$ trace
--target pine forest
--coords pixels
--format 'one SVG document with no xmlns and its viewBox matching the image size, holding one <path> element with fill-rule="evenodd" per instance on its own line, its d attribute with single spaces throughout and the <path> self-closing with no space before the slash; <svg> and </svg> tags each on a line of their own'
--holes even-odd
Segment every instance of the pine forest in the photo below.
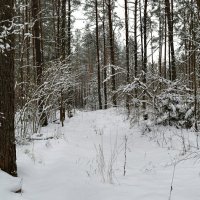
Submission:
<svg viewBox="0 0 200 200">
<path fill-rule="evenodd" d="M 200 200 L 200 57 L 200 0 L 0 0 L 0 200 L 126 200 Z"/>
</svg>

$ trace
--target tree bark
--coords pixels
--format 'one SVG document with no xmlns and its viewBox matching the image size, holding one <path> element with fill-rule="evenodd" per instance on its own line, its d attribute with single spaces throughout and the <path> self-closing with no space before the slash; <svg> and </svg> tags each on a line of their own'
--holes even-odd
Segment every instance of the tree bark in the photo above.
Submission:
<svg viewBox="0 0 200 200">
<path fill-rule="evenodd" d="M 159 75 L 161 78 L 162 74 L 162 50 L 163 44 L 162 46 L 163 40 L 163 27 L 162 23 L 163 23 L 162 17 L 161 14 L 162 16 L 161 7 L 161 3 L 159 0 L 159 57 L 158 61 L 159 69 Z"/>
<path fill-rule="evenodd" d="M 99 31 L 98 16 L 98 4 L 97 0 L 95 0 L 95 6 L 96 22 L 96 49 L 97 65 L 97 78 L 98 84 L 97 82 L 98 86 L 98 97 L 99 105 L 99 109 L 102 109 L 102 105 L 101 90 L 101 79 L 100 66 L 100 62 L 99 47 Z"/>
<path fill-rule="evenodd" d="M 108 0 L 107 6 L 108 8 L 108 15 L 109 29 L 109 33 L 110 49 L 110 62 L 111 66 L 112 82 L 112 92 L 114 93 L 112 97 L 112 102 L 115 108 L 117 106 L 116 93 L 115 94 L 116 90 L 116 82 L 115 67 L 114 69 L 115 65 L 115 61 L 114 46 L 114 39 L 112 18 L 112 8 L 111 1 L 113 0 Z"/>
<path fill-rule="evenodd" d="M 164 26 L 165 33 L 164 31 L 164 77 L 166 80 L 167 76 L 167 65 L 166 67 L 167 63 L 167 21 L 166 23 L 167 19 L 166 9 L 165 8 L 165 13 L 164 24 L 165 28 Z"/>
<path fill-rule="evenodd" d="M 57 21 L 56 25 L 57 23 L 56 32 L 56 53 L 57 51 L 56 56 L 56 58 L 59 58 L 61 56 L 60 53 L 61 55 L 60 50 L 61 46 L 60 33 L 60 15 L 61 11 L 60 13 L 61 2 L 60 1 L 62 0 L 57 0 L 55 4 L 56 4 L 56 11 Z"/>
<path fill-rule="evenodd" d="M 0 51 L 0 169 L 14 176 L 17 176 L 16 155 L 15 135 L 14 126 L 14 115 L 15 117 L 14 108 L 14 50 L 14 36 L 12 28 L 11 29 L 13 19 L 14 9 L 13 11 L 14 4 L 14 0 L 0 0 L 0 36 L 4 30 L 5 32 L 5 26 L 7 29 L 6 34 L 4 33 L 4 35 L 0 42 L 1 46 Z"/>
<path fill-rule="evenodd" d="M 140 19 L 140 32 L 141 46 L 141 62 L 143 66 L 144 60 L 144 53 L 143 38 L 143 28 L 144 24 L 143 26 L 142 13 L 142 8 L 141 1 L 143 0 L 139 0 L 139 7 L 140 11 L 139 9 L 140 13 L 139 11 Z"/>
<path fill-rule="evenodd" d="M 71 0 L 68 0 L 68 17 L 67 32 L 67 56 L 68 60 L 70 60 L 71 50 Z"/>
<path fill-rule="evenodd" d="M 135 0 L 135 4 L 134 19 L 134 65 L 135 63 L 134 70 L 134 75 L 136 79 L 138 75 L 138 49 L 137 34 L 137 16 L 138 4 L 138 0 Z M 136 87 L 135 90 L 135 97 L 136 99 L 138 95 L 137 94 L 138 92 Z"/>
<path fill-rule="evenodd" d="M 62 11 L 61 16 L 62 16 L 61 19 L 61 61 L 64 62 L 66 57 L 66 35 L 65 33 L 66 29 L 65 31 L 66 27 L 66 0 L 62 0 L 62 9 L 61 13 Z"/>
<path fill-rule="evenodd" d="M 143 29 L 144 33 L 144 55 L 143 70 L 143 83 L 146 84 L 146 80 L 147 66 L 147 2 L 149 1 L 145 0 L 144 5 L 144 24 L 143 28 L 144 30 Z M 145 112 L 146 110 L 146 91 L 144 91 L 143 98 L 143 108 Z"/>
<path fill-rule="evenodd" d="M 176 77 L 176 73 L 175 58 L 174 46 L 173 33 L 173 10 L 171 10 L 170 5 L 170 4 L 169 0 L 165 0 L 165 6 L 168 22 L 168 29 L 169 45 L 171 57 L 170 66 L 171 66 L 170 75 L 170 80 L 175 81 Z"/>
<path fill-rule="evenodd" d="M 107 62 L 106 47 L 106 38 L 105 23 L 105 0 L 103 0 L 103 24 L 102 22 L 103 30 L 103 53 L 104 55 L 103 54 L 104 59 L 103 57 L 104 62 L 103 60 L 104 64 L 104 68 L 103 72 L 104 78 L 105 81 L 106 80 L 107 76 L 107 70 L 106 66 Z M 107 109 L 107 84 L 104 80 L 103 87 L 104 87 L 104 109 Z"/>
<path fill-rule="evenodd" d="M 41 86 L 42 84 L 42 76 L 43 60 L 42 53 L 41 30 L 39 18 L 41 17 L 40 10 L 40 0 L 32 0 L 32 10 L 33 26 L 33 34 L 34 46 L 35 58 L 35 62 L 37 70 L 37 76 L 36 81 L 38 86 Z M 40 125 L 43 126 L 47 126 L 48 123 L 47 116 L 44 110 L 43 109 L 44 105 L 43 101 L 44 101 L 42 97 L 41 96 L 38 103 L 39 111 Z"/>
<path fill-rule="evenodd" d="M 135 64 L 134 68 L 135 74 L 134 72 L 135 78 L 137 77 L 138 69 L 138 55 L 137 51 L 138 51 L 137 34 L 137 14 L 138 4 L 138 0 L 135 0 L 135 6 L 134 21 L 134 58 Z"/>
<path fill-rule="evenodd" d="M 67 1 L 66 0 L 62 0 L 61 15 L 61 62 L 64 63 L 66 62 L 66 35 L 65 31 L 66 27 L 66 5 Z M 60 92 L 60 120 L 62 124 L 62 126 L 64 126 L 65 114 L 65 107 L 64 102 L 63 98 L 64 100 L 63 87 Z"/>
<path fill-rule="evenodd" d="M 125 31 L 126 45 L 125 50 L 126 48 L 126 79 L 128 85 L 130 82 L 130 74 L 129 59 L 129 28 L 128 13 L 128 9 L 127 0 L 124 0 L 125 6 Z M 127 94 L 126 97 L 126 106 L 128 113 L 128 117 L 130 114 L 130 103 L 129 94 Z"/>
</svg>

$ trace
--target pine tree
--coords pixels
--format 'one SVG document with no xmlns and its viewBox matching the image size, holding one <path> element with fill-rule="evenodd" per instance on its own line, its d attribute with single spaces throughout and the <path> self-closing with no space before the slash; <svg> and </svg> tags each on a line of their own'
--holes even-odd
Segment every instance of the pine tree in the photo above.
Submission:
<svg viewBox="0 0 200 200">
<path fill-rule="evenodd" d="M 98 17 L 99 19 L 98 14 L 99 16 L 98 9 L 98 2 L 99 1 L 95 0 L 95 6 L 96 22 L 96 49 L 97 65 L 97 72 L 98 88 L 98 97 L 99 105 L 99 109 L 102 109 L 102 105 L 101 90 L 101 79 L 100 64 L 99 46 L 99 24 L 98 20 L 99 22 Z"/>
<path fill-rule="evenodd" d="M 16 155 L 15 135 L 14 124 L 14 118 L 15 114 L 14 107 L 14 65 L 14 37 L 13 30 L 12 25 L 13 27 L 14 1 L 12 0 L 1 0 L 0 3 L 1 4 L 0 9 L 0 169 L 14 176 L 17 176 Z"/>
<path fill-rule="evenodd" d="M 43 61 L 42 42 L 42 29 L 40 21 L 41 19 L 40 10 L 40 0 L 32 0 L 31 3 L 32 3 L 31 7 L 32 5 L 31 11 L 32 9 L 33 26 L 32 31 L 33 29 L 34 47 L 33 45 L 35 56 L 35 60 L 37 75 L 37 85 L 40 86 L 42 85 L 42 81 L 43 65 L 44 65 Z M 48 122 L 46 113 L 43 109 L 44 103 L 43 104 L 44 99 L 41 97 L 38 102 L 39 113 L 40 123 L 41 126 L 47 126 Z"/>
<path fill-rule="evenodd" d="M 165 6 L 167 18 L 168 23 L 169 45 L 169 58 L 171 55 L 171 63 L 169 59 L 170 67 L 170 80 L 175 81 L 176 77 L 176 73 L 175 58 L 174 44 L 173 27 L 173 3 L 170 4 L 169 0 L 165 0 Z"/>
<path fill-rule="evenodd" d="M 128 85 L 130 82 L 130 73 L 129 58 L 129 25 L 128 10 L 127 0 L 124 0 L 125 6 L 125 32 L 126 44 L 126 48 L 125 46 L 126 50 L 126 79 Z M 130 113 L 130 104 L 129 106 L 130 102 L 129 95 L 127 95 L 126 98 L 126 107 L 128 111 L 128 117 Z"/>
<path fill-rule="evenodd" d="M 113 1 L 112 0 L 108 0 L 107 4 L 108 16 L 109 32 L 109 37 L 110 53 L 110 62 L 111 66 L 112 80 L 112 92 L 114 93 L 112 97 L 112 102 L 114 106 L 117 106 L 116 91 L 116 83 L 115 66 L 115 59 L 114 44 L 114 40 L 113 27 L 112 10 L 112 5 Z"/>
</svg>

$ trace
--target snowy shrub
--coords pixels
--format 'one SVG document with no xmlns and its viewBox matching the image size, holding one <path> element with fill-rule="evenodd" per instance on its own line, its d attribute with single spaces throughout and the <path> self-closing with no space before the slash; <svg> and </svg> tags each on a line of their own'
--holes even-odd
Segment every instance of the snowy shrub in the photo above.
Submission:
<svg viewBox="0 0 200 200">
<path fill-rule="evenodd" d="M 191 128 L 194 122 L 194 97 L 191 95 L 192 91 L 180 82 L 172 82 L 168 81 L 167 84 L 166 89 L 163 90 L 160 94 L 155 97 L 155 103 L 154 107 L 156 110 L 156 122 L 157 124 L 170 125 L 175 125 L 176 127 Z"/>
<path fill-rule="evenodd" d="M 50 116 L 55 116 L 56 111 L 60 109 L 61 95 L 61 90 L 64 95 L 64 104 L 67 108 L 68 101 L 71 102 L 71 96 L 68 91 L 75 87 L 75 83 L 74 82 L 75 78 L 72 74 L 70 70 L 70 66 L 66 64 L 63 64 L 59 61 L 54 61 L 48 63 L 44 70 L 42 79 L 44 83 L 39 86 L 35 83 L 31 83 L 27 86 L 30 88 L 26 97 L 24 100 L 25 102 L 23 106 L 18 110 L 15 123 L 16 125 L 16 133 L 17 141 L 20 143 L 30 137 L 30 135 L 39 131 L 41 127 L 40 122 L 40 117 L 44 113 L 49 118 L 53 118 Z M 42 104 L 42 114 L 39 110 Z"/>
<path fill-rule="evenodd" d="M 146 120 L 147 117 L 148 119 L 148 115 L 147 112 L 142 109 L 143 102 L 144 103 L 148 105 L 152 102 L 148 100 L 153 98 L 151 91 L 149 90 L 149 86 L 143 83 L 142 79 L 142 75 L 141 74 L 139 78 L 135 78 L 131 83 L 124 85 L 120 86 L 117 92 L 118 92 L 119 96 L 123 96 L 125 100 L 127 95 L 128 97 L 129 95 L 129 106 L 131 109 L 131 121 L 134 122 L 139 121 L 139 117 L 142 116 Z M 145 96 L 145 101 L 144 99 Z"/>
</svg>

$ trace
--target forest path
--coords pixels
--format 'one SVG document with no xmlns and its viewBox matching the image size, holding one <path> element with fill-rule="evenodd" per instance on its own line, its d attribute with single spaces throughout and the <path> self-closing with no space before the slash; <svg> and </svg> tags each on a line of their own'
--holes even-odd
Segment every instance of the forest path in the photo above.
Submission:
<svg viewBox="0 0 200 200">
<path fill-rule="evenodd" d="M 23 192 L 19 199 L 24 200 L 164 200 L 168 199 L 173 170 L 172 162 L 174 158 L 179 152 L 158 147 L 156 143 L 150 140 L 145 136 L 141 136 L 142 125 L 136 126 L 131 129 L 128 121 L 126 121 L 124 115 L 114 109 L 110 109 L 105 111 L 79 112 L 72 118 L 66 121 L 64 128 L 57 124 L 52 124 L 42 130 L 43 137 L 53 136 L 57 139 L 47 140 L 36 140 L 32 144 L 18 148 L 18 167 L 19 175 L 22 179 L 22 186 Z M 195 165 L 193 161 L 189 161 L 177 165 L 175 175 L 174 182 L 173 199 L 180 200 L 199 200 L 200 196 L 200 192 L 199 187 L 200 183 L 199 172 L 199 165 Z M 125 138 L 125 134 L 127 138 L 127 153 L 126 176 L 123 176 Z"/>
</svg>

